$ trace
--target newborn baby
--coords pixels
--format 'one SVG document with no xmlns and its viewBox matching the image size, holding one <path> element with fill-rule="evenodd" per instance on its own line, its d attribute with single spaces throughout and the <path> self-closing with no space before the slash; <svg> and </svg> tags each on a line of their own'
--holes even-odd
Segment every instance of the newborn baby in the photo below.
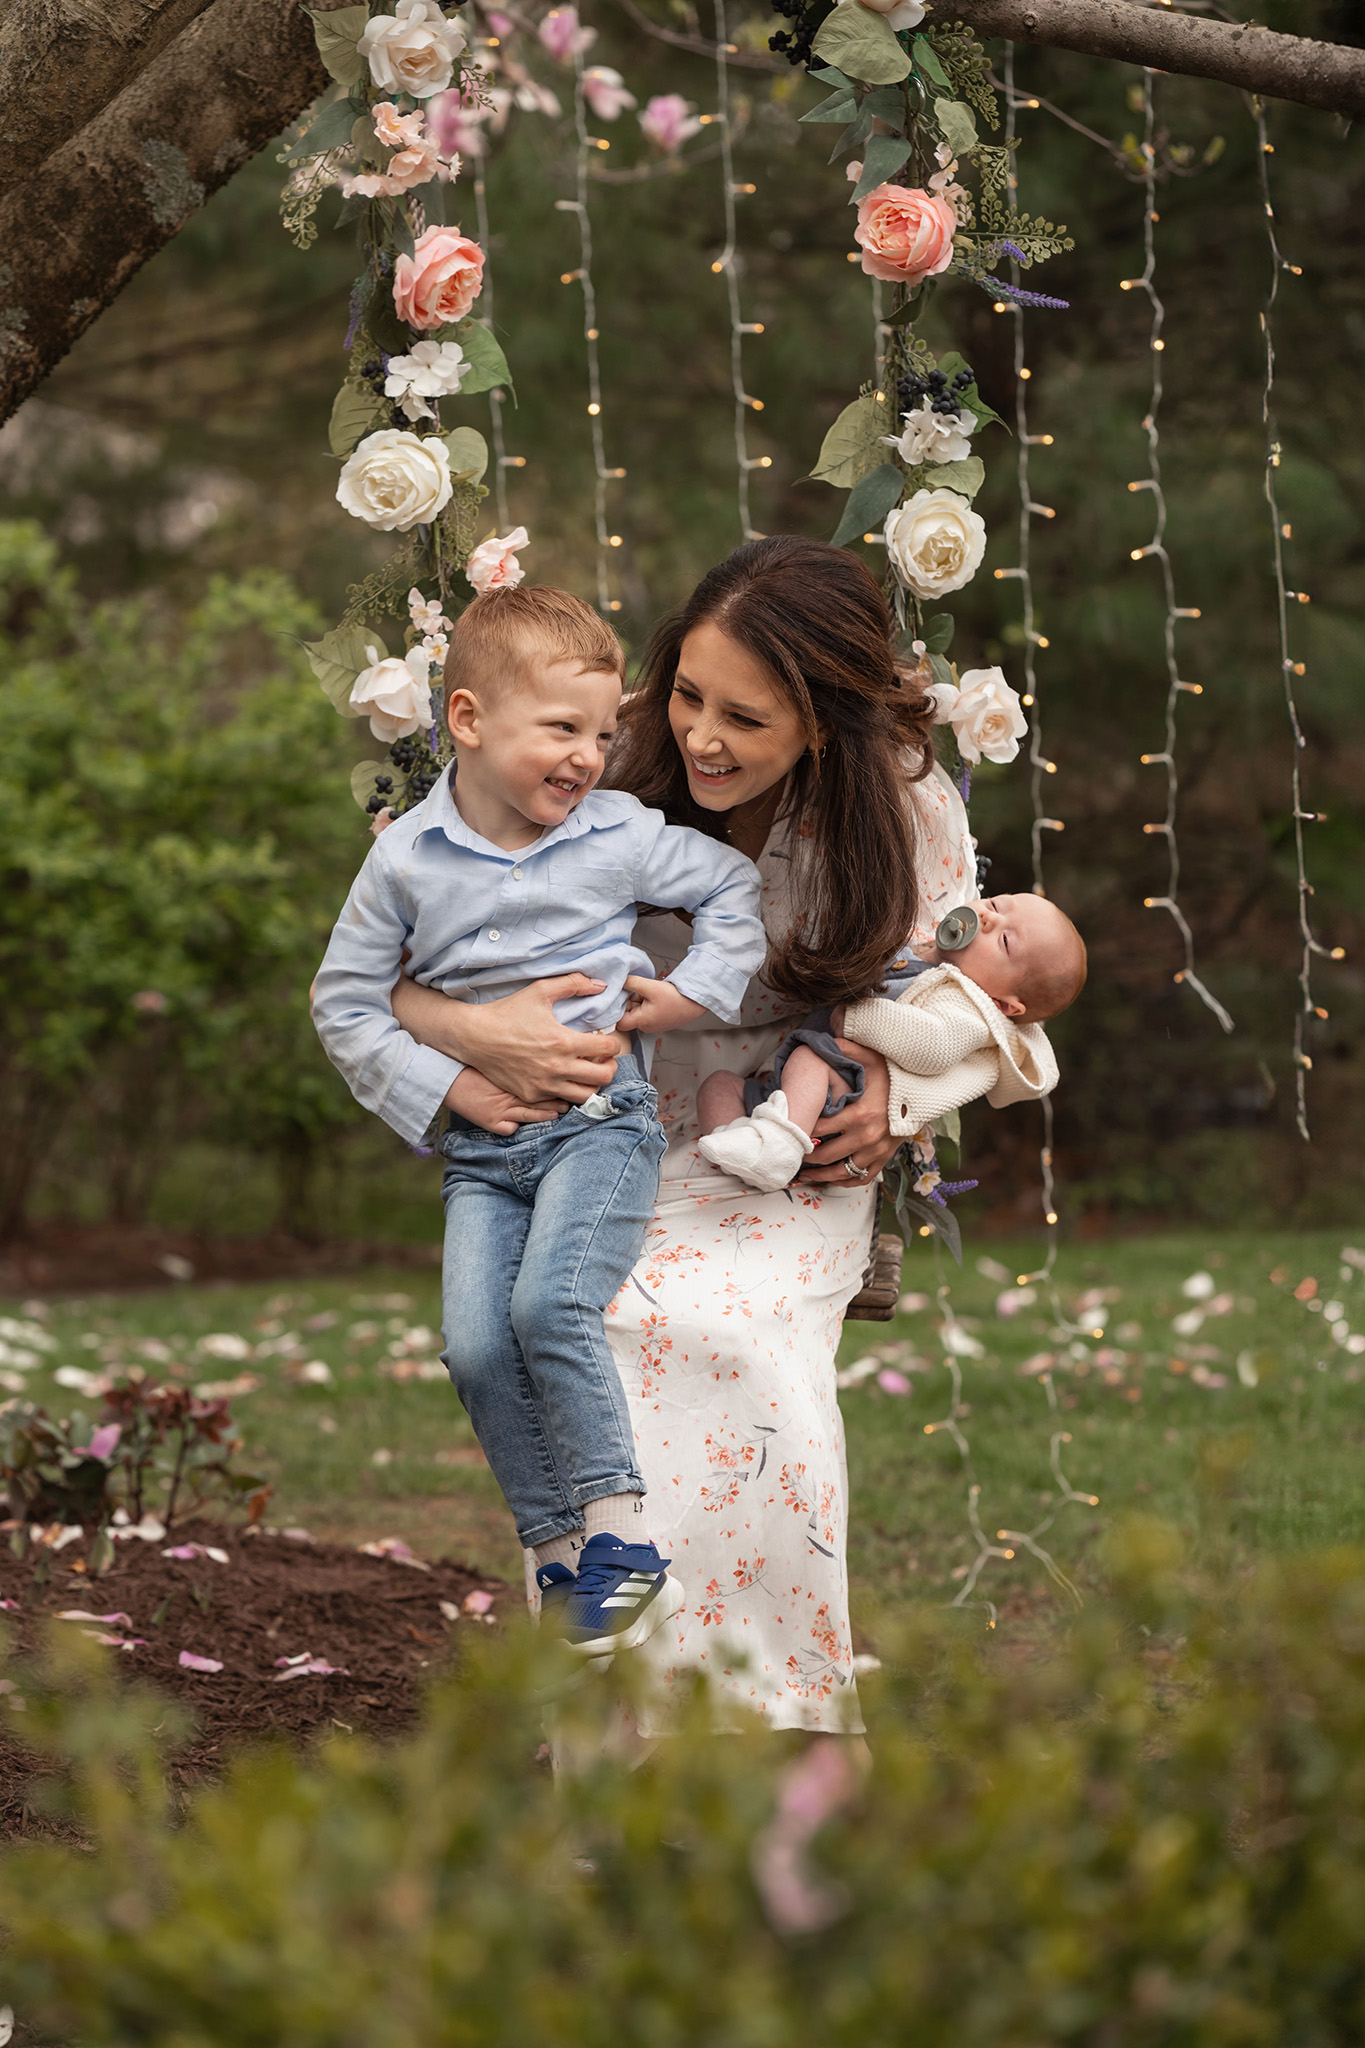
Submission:
<svg viewBox="0 0 1365 2048">
<path fill-rule="evenodd" d="M 955 910 L 940 922 L 929 956 L 898 959 L 887 972 L 896 999 L 869 996 L 840 1011 L 816 1011 L 779 1046 L 770 1075 L 753 1081 L 725 1071 L 708 1076 L 697 1097 L 703 1132 L 699 1150 L 710 1163 L 765 1192 L 785 1187 L 814 1148 L 814 1125 L 863 1093 L 863 1069 L 835 1043 L 843 1035 L 886 1056 L 890 1072 L 890 1130 L 908 1138 L 934 1119 L 983 1095 L 996 1107 L 1048 1093 L 1057 1081 L 1056 1061 L 1041 1023 L 1070 1007 L 1086 979 L 1086 947 L 1072 922 L 1047 898 L 1025 894 L 997 897 Z"/>
</svg>

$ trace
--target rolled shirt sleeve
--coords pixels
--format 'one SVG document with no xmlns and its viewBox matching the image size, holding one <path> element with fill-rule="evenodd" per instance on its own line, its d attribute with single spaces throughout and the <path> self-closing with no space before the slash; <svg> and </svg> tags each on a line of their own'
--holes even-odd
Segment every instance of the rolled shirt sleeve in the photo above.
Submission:
<svg viewBox="0 0 1365 2048">
<path fill-rule="evenodd" d="M 335 927 L 316 980 L 313 1003 L 314 1024 L 327 1055 L 361 1105 L 377 1114 L 411 1145 L 421 1143 L 463 1064 L 418 1042 L 399 1026 L 390 1006 L 391 992 L 401 973 L 403 949 L 413 930 L 381 838 L 362 866 Z"/>
<path fill-rule="evenodd" d="M 736 1020 L 750 979 L 763 963 L 768 945 L 760 914 L 761 879 L 755 865 L 735 849 L 723 845 L 694 830 L 660 823 L 653 843 L 645 848 L 636 881 L 641 900 L 693 914 L 693 940 L 686 956 L 666 978 L 685 995 L 728 1023 Z"/>
</svg>

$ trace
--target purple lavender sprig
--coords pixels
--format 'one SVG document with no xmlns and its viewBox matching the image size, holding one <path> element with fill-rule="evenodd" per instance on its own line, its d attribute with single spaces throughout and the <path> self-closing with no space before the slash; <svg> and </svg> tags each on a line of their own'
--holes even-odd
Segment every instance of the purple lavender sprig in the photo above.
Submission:
<svg viewBox="0 0 1365 2048">
<path fill-rule="evenodd" d="M 979 1181 L 971 1179 L 954 1182 L 940 1181 L 936 1187 L 930 1192 L 927 1198 L 941 1206 L 947 1207 L 947 1198 L 976 1189 L 979 1185 Z"/>
<path fill-rule="evenodd" d="M 349 302 L 349 323 L 343 343 L 344 350 L 349 352 L 354 343 L 362 315 L 363 305 L 360 285 L 356 284 L 352 289 Z"/>
<path fill-rule="evenodd" d="M 975 279 L 982 288 L 998 298 L 1025 308 L 1059 310 L 1069 310 L 1069 302 L 1038 293 L 1028 292 L 987 274 L 982 274 Z"/>
</svg>

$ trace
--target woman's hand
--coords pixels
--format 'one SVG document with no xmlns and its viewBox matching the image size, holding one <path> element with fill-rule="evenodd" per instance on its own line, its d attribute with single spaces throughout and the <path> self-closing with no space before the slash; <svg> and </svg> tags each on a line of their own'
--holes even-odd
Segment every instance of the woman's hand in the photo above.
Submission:
<svg viewBox="0 0 1365 2048">
<path fill-rule="evenodd" d="M 549 1103 L 580 1104 L 609 1083 L 616 1073 L 616 1035 L 610 1032 L 578 1033 L 559 1024 L 551 1006 L 558 1000 L 603 992 L 604 983 L 573 973 L 530 984 L 513 996 L 485 1004 L 473 1004 L 446 997 L 405 977 L 394 988 L 390 1002 L 397 1021 L 417 1040 L 467 1064 L 520 1104 L 542 1108 Z"/>
<path fill-rule="evenodd" d="M 819 1142 L 816 1150 L 797 1178 L 804 1184 L 858 1185 L 868 1183 L 882 1170 L 903 1141 L 889 1131 L 889 1074 L 885 1058 L 869 1049 L 840 1038 L 836 1041 L 843 1052 L 863 1065 L 865 1076 L 864 1095 L 833 1116 L 819 1120 L 812 1134 Z M 856 1179 L 845 1166 L 845 1159 L 861 1169 Z"/>
<path fill-rule="evenodd" d="M 496 1135 L 512 1135 L 522 1124 L 555 1120 L 565 1111 L 563 1102 L 524 1103 L 498 1088 L 475 1069 L 467 1065 L 456 1078 L 446 1096 L 444 1106 L 468 1122 Z"/>
</svg>

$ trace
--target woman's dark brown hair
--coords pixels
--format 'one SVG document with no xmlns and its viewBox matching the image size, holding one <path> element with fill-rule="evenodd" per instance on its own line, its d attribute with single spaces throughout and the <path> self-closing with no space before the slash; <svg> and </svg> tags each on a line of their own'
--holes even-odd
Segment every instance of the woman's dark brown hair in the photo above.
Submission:
<svg viewBox="0 0 1365 2048">
<path fill-rule="evenodd" d="M 695 804 L 668 718 L 682 641 L 697 625 L 710 620 L 761 664 L 803 721 L 809 748 L 791 773 L 782 813 L 792 822 L 793 898 L 802 907 L 790 931 L 774 945 L 764 972 L 766 982 L 802 1010 L 871 993 L 883 983 L 888 963 L 906 944 L 917 914 L 915 831 L 904 787 L 933 767 L 932 702 L 896 668 L 889 611 L 876 581 L 851 553 L 810 539 L 778 535 L 744 544 L 703 578 L 689 600 L 661 625 L 648 647 L 611 761 L 610 782 L 663 810 L 670 820 L 724 839 L 727 817 Z"/>
</svg>

